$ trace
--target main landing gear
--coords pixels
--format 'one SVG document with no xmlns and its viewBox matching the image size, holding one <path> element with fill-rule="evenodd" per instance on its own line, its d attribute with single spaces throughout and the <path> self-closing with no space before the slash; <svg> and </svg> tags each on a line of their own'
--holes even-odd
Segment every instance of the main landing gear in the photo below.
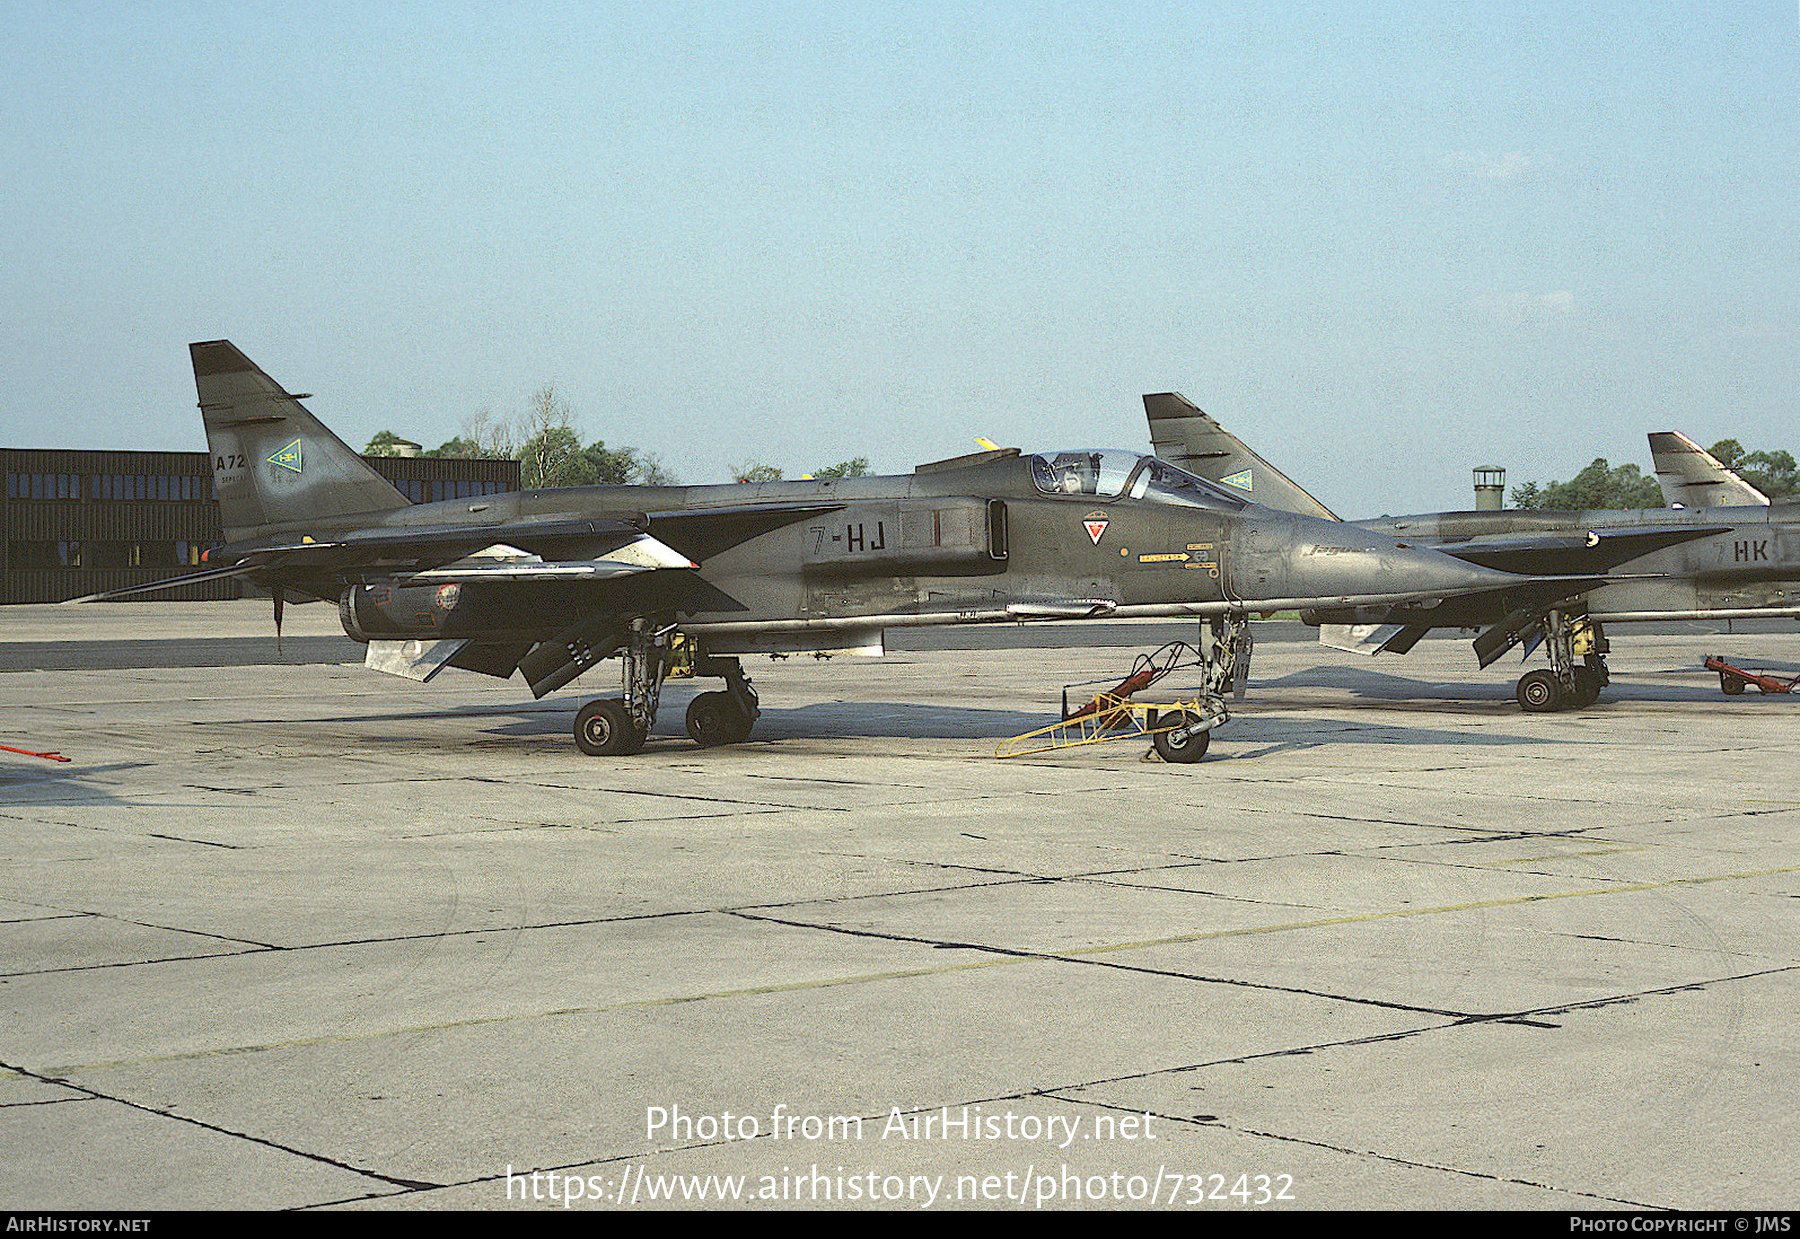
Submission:
<svg viewBox="0 0 1800 1239">
<path fill-rule="evenodd" d="M 675 629 L 672 624 L 658 628 L 649 618 L 633 620 L 629 636 L 621 648 L 623 697 L 590 701 L 577 713 L 573 730 L 577 747 L 590 756 L 630 755 L 641 751 L 656 717 L 662 684 L 668 671 L 668 639 Z M 687 711 L 686 724 L 690 737 L 704 747 L 741 742 L 748 737 L 760 713 L 757 696 L 737 657 L 702 656 L 695 662 L 695 675 L 723 677 L 726 689 L 698 694 Z"/>
<path fill-rule="evenodd" d="M 1604 656 L 1610 649 L 1599 624 L 1584 614 L 1571 615 L 1552 609 L 1542 620 L 1542 639 L 1551 666 L 1526 673 L 1517 683 L 1515 697 L 1526 712 L 1553 712 L 1566 709 L 1584 709 L 1593 705 L 1610 680 Z"/>
</svg>

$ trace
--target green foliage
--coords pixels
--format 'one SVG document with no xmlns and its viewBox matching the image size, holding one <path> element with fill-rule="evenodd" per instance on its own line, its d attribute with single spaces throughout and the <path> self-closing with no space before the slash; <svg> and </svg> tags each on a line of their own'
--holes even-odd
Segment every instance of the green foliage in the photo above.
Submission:
<svg viewBox="0 0 1800 1239">
<path fill-rule="evenodd" d="M 626 485 L 636 481 L 637 467 L 636 455 L 632 448 L 607 449 L 603 441 L 597 440 L 580 451 L 580 481 L 572 484 L 585 485 Z"/>
<path fill-rule="evenodd" d="M 634 459 L 636 484 L 650 486 L 672 486 L 679 485 L 678 478 L 665 468 L 658 454 L 649 452 L 637 452 L 633 449 L 626 449 L 634 452 Z"/>
<path fill-rule="evenodd" d="M 522 442 L 507 453 L 519 459 L 521 487 L 541 489 L 599 485 L 676 485 L 676 479 L 664 468 L 658 456 L 628 447 L 608 448 L 602 439 L 583 447 L 571 410 L 550 384 L 535 393 L 530 411 L 519 420 L 516 432 Z M 480 452 L 482 440 L 510 446 L 513 436 L 503 429 L 484 432 L 486 414 L 481 415 L 471 436 L 472 455 Z M 445 452 L 464 441 L 454 440 L 439 451 Z"/>
<path fill-rule="evenodd" d="M 423 455 L 445 458 L 478 459 L 516 459 L 519 451 L 512 429 L 494 419 L 489 411 L 481 410 L 472 418 L 465 421 L 460 435 Z"/>
<path fill-rule="evenodd" d="M 781 468 L 769 464 L 751 461 L 744 461 L 731 467 L 733 479 L 739 483 L 764 483 L 782 480 L 783 472 Z"/>
<path fill-rule="evenodd" d="M 811 472 L 814 478 L 843 478 L 867 476 L 870 472 L 869 458 L 860 456 L 833 465 L 817 468 Z"/>
<path fill-rule="evenodd" d="M 490 434 L 483 438 L 478 429 L 471 429 L 469 435 L 455 437 L 436 448 L 420 453 L 425 456 L 456 459 L 516 459 L 519 450 L 510 442 L 510 436 Z"/>
<path fill-rule="evenodd" d="M 529 412 L 509 422 L 496 421 L 485 409 L 464 424 L 462 434 L 421 455 L 442 458 L 473 459 L 518 459 L 522 486 L 531 489 L 595 485 L 679 485 L 658 455 L 629 447 L 609 448 L 599 439 L 583 448 L 574 416 L 551 384 L 535 392 Z M 383 430 L 372 439 L 364 454 L 375 456 L 397 456 L 408 443 L 393 432 Z"/>
<path fill-rule="evenodd" d="M 1551 482 L 1543 487 L 1531 481 L 1512 489 L 1511 498 L 1514 508 L 1546 510 L 1589 510 L 1663 508 L 1663 495 L 1654 475 L 1644 476 L 1634 464 L 1610 468 L 1606 459 L 1597 459 L 1569 482 Z M 1787 451 L 1746 452 L 1738 441 L 1726 438 L 1710 447 L 1710 454 L 1772 499 L 1800 494 L 1800 467 Z"/>
<path fill-rule="evenodd" d="M 632 448 L 608 449 L 601 440 L 582 448 L 571 427 L 550 427 L 528 442 L 521 456 L 521 484 L 535 488 L 548 488 L 603 485 L 676 485 L 676 481 L 662 466 L 659 457 Z"/>
<path fill-rule="evenodd" d="M 470 459 L 479 457 L 476 443 L 458 436 L 434 449 L 427 450 L 421 455 L 437 458 Z"/>
<path fill-rule="evenodd" d="M 1663 506 L 1662 492 L 1654 476 L 1645 477 L 1635 464 L 1626 464 L 1612 469 L 1604 458 L 1594 461 L 1568 482 L 1552 482 L 1540 489 L 1534 482 L 1513 489 L 1512 498 L 1515 507 L 1548 510 L 1589 510 L 1659 508 Z"/>
<path fill-rule="evenodd" d="M 382 430 L 373 436 L 363 451 L 362 455 L 376 457 L 397 457 L 403 454 L 403 448 L 417 446 L 403 439 L 391 430 Z"/>
<path fill-rule="evenodd" d="M 584 474 L 591 474 L 591 466 L 584 458 L 578 436 L 570 425 L 547 425 L 527 440 L 519 456 L 521 486 L 526 489 L 541 489 L 580 485 Z"/>
<path fill-rule="evenodd" d="M 1800 493 L 1800 477 L 1794 456 L 1785 451 L 1759 451 L 1747 454 L 1736 440 L 1727 439 L 1715 444 L 1710 450 L 1711 454 L 1771 499 L 1787 497 Z"/>
</svg>

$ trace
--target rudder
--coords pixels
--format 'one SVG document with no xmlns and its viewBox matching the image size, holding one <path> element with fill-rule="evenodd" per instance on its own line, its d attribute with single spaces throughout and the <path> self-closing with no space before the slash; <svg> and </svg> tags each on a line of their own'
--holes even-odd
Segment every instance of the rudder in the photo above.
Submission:
<svg viewBox="0 0 1800 1239">
<path fill-rule="evenodd" d="M 1142 395 L 1154 453 L 1160 458 L 1207 479 L 1248 492 L 1252 499 L 1263 506 L 1326 520 L 1338 521 L 1337 515 L 1177 392 Z"/>
<path fill-rule="evenodd" d="M 303 407 L 299 400 L 266 374 L 227 340 L 190 343 L 198 399 L 212 456 L 222 524 L 228 539 L 236 541 L 297 523 L 318 522 L 409 506 L 410 501 Z"/>
</svg>

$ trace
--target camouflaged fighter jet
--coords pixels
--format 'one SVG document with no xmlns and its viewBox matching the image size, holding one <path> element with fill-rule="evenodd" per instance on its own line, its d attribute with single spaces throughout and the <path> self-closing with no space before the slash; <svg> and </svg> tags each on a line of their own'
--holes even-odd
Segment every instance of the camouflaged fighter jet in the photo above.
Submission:
<svg viewBox="0 0 1800 1239">
<path fill-rule="evenodd" d="M 1412 606 L 1479 593 L 1527 606 L 1546 585 L 1353 527 L 1265 509 L 1235 491 L 1138 452 L 1087 450 L 1026 455 L 1003 448 L 918 466 L 910 475 L 684 487 L 610 486 L 527 491 L 414 505 L 229 342 L 190 345 L 228 544 L 210 551 L 206 576 L 239 575 L 272 590 L 278 625 L 285 600 L 336 602 L 347 634 L 368 646 L 368 666 L 425 681 L 447 666 L 523 680 L 541 698 L 616 654 L 622 661 L 622 695 L 587 703 L 575 717 L 575 741 L 590 755 L 637 752 L 655 718 L 671 637 L 680 632 L 697 646 L 696 673 L 724 679 L 724 690 L 698 694 L 687 712 L 687 731 L 703 746 L 745 740 L 760 712 L 740 656 L 801 651 L 880 652 L 886 627 L 1142 616 L 1197 616 L 1214 622 L 1204 717 L 1190 715 L 1168 745 L 1182 760 L 1197 757 L 1224 714 L 1222 695 L 1249 659 L 1248 615 L 1277 609 Z"/>
<path fill-rule="evenodd" d="M 1498 595 L 1466 597 L 1426 613 L 1415 606 L 1314 608 L 1302 617 L 1321 625 L 1321 642 L 1359 653 L 1406 653 L 1431 627 L 1458 626 L 1484 629 L 1473 643 L 1482 668 L 1525 641 L 1527 656 L 1542 642 L 1551 667 L 1527 672 L 1516 684 L 1516 698 L 1527 712 L 1591 706 L 1608 681 L 1603 623 L 1800 616 L 1800 503 L 1771 501 L 1684 436 L 1661 431 L 1648 436 L 1666 499 L 1689 507 L 1653 510 L 1450 512 L 1356 521 L 1356 527 L 1437 549 L 1470 563 L 1541 576 L 1568 574 L 1571 587 L 1559 598 L 1545 592 L 1532 605 L 1512 606 Z M 1154 450 L 1159 456 L 1273 506 L 1333 520 L 1339 518 L 1177 392 L 1143 396 Z"/>
</svg>

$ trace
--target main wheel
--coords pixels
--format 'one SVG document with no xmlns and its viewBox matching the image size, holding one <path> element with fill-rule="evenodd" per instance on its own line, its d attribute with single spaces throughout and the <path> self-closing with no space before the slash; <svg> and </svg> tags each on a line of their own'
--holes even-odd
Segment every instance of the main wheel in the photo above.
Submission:
<svg viewBox="0 0 1800 1239">
<path fill-rule="evenodd" d="M 720 691 L 700 693 L 691 702 L 686 715 L 686 727 L 691 738 L 703 747 L 709 747 L 740 742 L 748 737 L 754 721 L 743 712 L 729 693 Z"/>
<path fill-rule="evenodd" d="M 1522 708 L 1528 712 L 1555 712 L 1563 707 L 1566 695 L 1560 680 L 1549 670 L 1537 669 L 1521 677 L 1516 686 L 1516 697 Z"/>
<path fill-rule="evenodd" d="M 1164 761 L 1172 763 L 1189 763 L 1197 761 L 1203 756 L 1209 746 L 1211 731 L 1202 731 L 1180 740 L 1174 738 L 1176 731 L 1200 723 L 1200 717 L 1190 712 L 1183 711 L 1179 715 L 1176 727 L 1168 731 L 1157 731 L 1152 738 L 1153 748 Z"/>
<path fill-rule="evenodd" d="M 1744 694 L 1747 686 L 1746 681 L 1720 673 L 1720 685 L 1723 693 L 1734 696 Z"/>
<path fill-rule="evenodd" d="M 646 731 L 636 725 L 622 700 L 614 698 L 588 702 L 577 714 L 573 727 L 575 741 L 583 753 L 593 756 L 628 755 L 640 752 L 646 740 Z"/>
<path fill-rule="evenodd" d="M 1566 703 L 1566 709 L 1586 709 L 1596 702 L 1602 688 L 1599 670 L 1594 668 L 1583 666 L 1574 669 L 1575 691 Z"/>
</svg>

